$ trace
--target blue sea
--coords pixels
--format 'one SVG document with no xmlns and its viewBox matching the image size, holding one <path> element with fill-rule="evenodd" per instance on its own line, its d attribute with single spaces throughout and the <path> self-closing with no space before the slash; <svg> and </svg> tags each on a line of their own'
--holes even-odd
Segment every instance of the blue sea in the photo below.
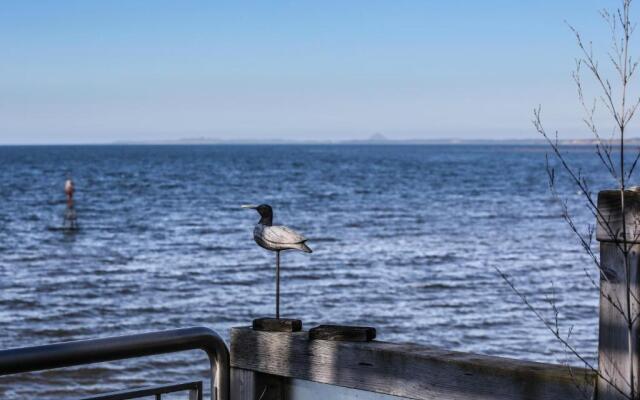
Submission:
<svg viewBox="0 0 640 400">
<path fill-rule="evenodd" d="M 597 277 L 597 271 L 562 218 L 560 208 L 550 194 L 545 166 L 546 146 L 470 145 L 255 145 L 115 146 L 0 146 L 0 349 L 199 325 L 211 327 L 227 338 L 230 327 L 249 325 L 254 318 L 274 315 L 275 256 L 254 244 L 251 233 L 260 216 L 239 206 L 246 203 L 267 203 L 274 207 L 275 223 L 288 225 L 307 236 L 313 254 L 285 253 L 282 258 L 282 315 L 302 319 L 306 329 L 323 322 L 375 326 L 380 341 L 415 342 L 455 350 L 558 363 L 567 361 L 566 353 L 495 272 L 496 266 L 508 273 L 522 292 L 550 319 L 548 298 L 557 302 L 563 332 L 573 326 L 572 343 L 591 360 L 596 353 L 598 292 L 585 276 L 585 269 Z M 197 351 L 189 353 L 0 378 L 0 399 L 77 397 L 89 393 L 206 377 L 207 359 Z M 567 159 L 589 177 L 593 191 L 614 187 L 590 146 L 567 148 Z M 558 191 L 567 201 L 581 230 L 594 222 L 577 191 L 559 171 Z M 80 229 L 76 234 L 59 231 L 66 206 L 63 186 L 68 172 L 76 182 L 76 207 Z"/>
</svg>

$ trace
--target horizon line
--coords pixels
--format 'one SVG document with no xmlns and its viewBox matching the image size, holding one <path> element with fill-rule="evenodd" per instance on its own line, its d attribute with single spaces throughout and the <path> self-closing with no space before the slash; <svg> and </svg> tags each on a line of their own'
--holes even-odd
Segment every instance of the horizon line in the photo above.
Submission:
<svg viewBox="0 0 640 400">
<path fill-rule="evenodd" d="M 123 140 L 107 142 L 79 142 L 57 143 L 53 142 L 31 143 L 0 143 L 2 147 L 17 146 L 121 146 L 182 145 L 186 146 L 191 145 L 475 145 L 489 144 L 504 145 L 544 145 L 548 143 L 544 138 L 524 138 L 520 139 L 506 138 L 486 139 L 482 138 L 478 139 L 389 139 L 380 135 L 379 137 L 363 139 L 327 140 L 316 140 L 312 139 L 304 140 L 282 139 L 222 139 L 200 138 L 189 138 L 162 140 Z M 557 140 L 560 144 L 569 145 L 593 145 L 599 141 L 593 138 L 569 138 Z M 626 143 L 640 143 L 640 137 L 625 138 Z M 603 140 L 602 142 L 616 142 L 620 140 Z"/>
</svg>

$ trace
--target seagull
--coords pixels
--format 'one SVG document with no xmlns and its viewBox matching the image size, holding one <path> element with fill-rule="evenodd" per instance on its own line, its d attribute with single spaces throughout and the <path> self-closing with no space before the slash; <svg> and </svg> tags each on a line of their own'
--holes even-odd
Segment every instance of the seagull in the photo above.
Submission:
<svg viewBox="0 0 640 400">
<path fill-rule="evenodd" d="M 242 205 L 242 208 L 255 209 L 262 217 L 254 229 L 253 234 L 255 242 L 261 247 L 268 250 L 276 252 L 276 319 L 279 319 L 280 276 L 280 252 L 286 250 L 298 250 L 307 253 L 313 253 L 306 243 L 307 239 L 303 236 L 292 229 L 285 226 L 273 226 L 273 211 L 271 206 L 266 204 L 260 205 Z"/>
</svg>

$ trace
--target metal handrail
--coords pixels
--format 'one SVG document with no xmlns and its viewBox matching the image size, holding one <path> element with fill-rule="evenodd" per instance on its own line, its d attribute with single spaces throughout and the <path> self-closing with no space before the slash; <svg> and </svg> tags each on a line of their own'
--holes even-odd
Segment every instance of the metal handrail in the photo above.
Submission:
<svg viewBox="0 0 640 400">
<path fill-rule="evenodd" d="M 211 368 L 211 395 L 213 400 L 229 400 L 229 393 L 230 365 L 228 349 L 222 338 L 213 330 L 203 327 L 186 328 L 107 338 L 75 341 L 39 346 L 9 349 L 0 351 L 0 376 L 21 373 L 133 358 L 198 349 L 205 351 L 209 359 Z"/>
</svg>

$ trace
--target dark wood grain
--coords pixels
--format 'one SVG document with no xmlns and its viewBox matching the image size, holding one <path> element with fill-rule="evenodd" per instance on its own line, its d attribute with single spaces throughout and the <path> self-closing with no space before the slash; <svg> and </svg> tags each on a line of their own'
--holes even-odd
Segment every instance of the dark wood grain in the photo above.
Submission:
<svg viewBox="0 0 640 400">
<path fill-rule="evenodd" d="M 543 400 L 578 399 L 583 397 L 576 384 L 583 384 L 589 391 L 593 390 L 595 378 L 589 371 L 573 367 L 573 376 L 567 367 L 450 351 L 412 344 L 394 344 L 376 341 L 368 342 L 353 342 L 318 340 L 310 340 L 307 332 L 288 333 L 255 331 L 249 328 L 233 328 L 231 334 L 231 363 L 233 367 L 284 377 L 295 378 L 420 400 L 517 399 Z"/>
<path fill-rule="evenodd" d="M 598 198 L 598 213 L 596 235 L 597 240 L 603 242 L 610 242 L 621 241 L 623 237 L 621 205 L 621 196 L 620 191 L 616 190 L 599 191 Z M 625 219 L 627 242 L 640 243 L 640 191 L 625 191 Z"/>
<path fill-rule="evenodd" d="M 309 336 L 310 340 L 327 340 L 342 341 L 367 342 L 376 338 L 376 330 L 372 327 L 333 325 L 320 325 L 309 330 Z"/>
</svg>

